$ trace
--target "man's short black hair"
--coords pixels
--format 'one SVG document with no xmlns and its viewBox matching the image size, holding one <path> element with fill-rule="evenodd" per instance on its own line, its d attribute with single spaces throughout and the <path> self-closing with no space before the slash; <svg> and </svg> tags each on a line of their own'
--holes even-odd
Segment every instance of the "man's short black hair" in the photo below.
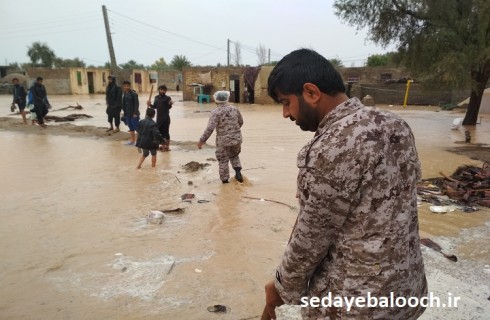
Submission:
<svg viewBox="0 0 490 320">
<path fill-rule="evenodd" d="M 17 81 L 18 81 L 18 78 L 14 78 L 13 77 L 12 82 Z"/>
<path fill-rule="evenodd" d="M 268 94 L 278 103 L 277 93 L 278 91 L 284 94 L 294 94 L 298 96 L 302 94 L 304 83 L 310 83 L 314 84 L 324 93 L 330 95 L 334 95 L 338 93 L 345 93 L 345 87 L 342 78 L 338 72 L 328 60 L 313 50 L 307 49 L 300 49 L 290 53 L 281 59 L 272 71 L 268 79 Z"/>
<path fill-rule="evenodd" d="M 160 85 L 158 88 L 158 90 L 164 89 L 163 90 L 167 91 L 167 86 L 165 85 Z"/>
<path fill-rule="evenodd" d="M 44 78 L 40 76 L 36 78 L 36 81 L 42 81 L 43 79 Z"/>
<path fill-rule="evenodd" d="M 131 82 L 126 80 L 121 83 L 124 85 L 126 84 L 131 85 Z"/>
<path fill-rule="evenodd" d="M 147 108 L 146 112 L 146 116 L 150 118 L 153 118 L 155 115 L 155 110 L 152 108 Z"/>
</svg>

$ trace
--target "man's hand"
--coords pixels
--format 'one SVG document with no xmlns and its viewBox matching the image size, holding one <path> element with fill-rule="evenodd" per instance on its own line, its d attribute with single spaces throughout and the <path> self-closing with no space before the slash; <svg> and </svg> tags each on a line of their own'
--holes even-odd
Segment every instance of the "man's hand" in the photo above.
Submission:
<svg viewBox="0 0 490 320">
<path fill-rule="evenodd" d="M 202 149 L 202 147 L 204 144 L 204 143 L 200 141 L 197 143 L 197 147 L 200 149 Z"/>
<path fill-rule="evenodd" d="M 151 105 L 151 101 L 149 100 L 147 100 L 147 103 L 146 103 L 149 108 Z"/>
<path fill-rule="evenodd" d="M 266 308 L 269 318 L 265 318 L 265 311 L 264 313 L 261 320 L 276 319 L 276 317 L 275 308 L 280 306 L 284 304 L 284 303 L 276 289 L 273 281 L 267 283 L 265 287 L 266 303 L 265 310 Z"/>
</svg>

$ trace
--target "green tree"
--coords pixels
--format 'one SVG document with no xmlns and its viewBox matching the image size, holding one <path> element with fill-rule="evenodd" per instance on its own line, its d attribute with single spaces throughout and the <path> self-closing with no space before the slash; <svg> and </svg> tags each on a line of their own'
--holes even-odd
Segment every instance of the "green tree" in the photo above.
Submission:
<svg viewBox="0 0 490 320">
<path fill-rule="evenodd" d="M 389 62 L 388 56 L 380 54 L 375 54 L 370 56 L 369 56 L 367 60 L 367 65 L 368 67 L 387 66 Z"/>
<path fill-rule="evenodd" d="M 145 69 L 147 68 L 143 65 L 138 63 L 134 60 L 129 60 L 128 62 L 121 64 L 120 65 L 121 68 L 126 70 L 141 69 Z"/>
<path fill-rule="evenodd" d="M 332 59 L 328 59 L 331 64 L 336 68 L 340 67 L 344 67 L 342 60 L 338 58 L 330 58 Z"/>
<path fill-rule="evenodd" d="M 279 61 L 274 61 L 276 60 L 272 61 L 271 61 L 263 65 L 266 66 L 273 66 L 277 65 Z"/>
<path fill-rule="evenodd" d="M 150 67 L 149 65 L 149 69 L 156 70 L 163 70 L 168 68 L 168 66 L 164 58 L 162 57 L 159 58 L 159 59 L 154 62 Z"/>
<path fill-rule="evenodd" d="M 13 62 L 8 65 L 8 69 L 12 71 L 20 72 L 22 69 L 21 65 L 17 62 Z"/>
<path fill-rule="evenodd" d="M 376 54 L 368 56 L 367 65 L 369 67 L 386 66 L 390 67 L 394 67 L 399 66 L 401 62 L 399 54 L 395 52 L 387 52 L 389 53 L 381 54 Z"/>
<path fill-rule="evenodd" d="M 463 122 L 464 126 L 476 124 L 483 92 L 490 77 L 490 0 L 421 0 L 413 1 L 391 0 L 336 0 L 334 6 L 337 16 L 360 29 L 368 27 L 371 40 L 382 45 L 395 44 L 405 64 L 415 77 L 424 77 L 428 81 L 444 84 L 452 87 L 471 86 L 470 102 Z"/>
<path fill-rule="evenodd" d="M 27 54 L 31 61 L 32 66 L 37 67 L 52 67 L 55 60 L 56 56 L 53 50 L 45 43 L 38 42 L 34 42 L 28 49 Z"/>
<path fill-rule="evenodd" d="M 77 57 L 78 58 L 71 59 L 67 59 L 57 58 L 56 57 L 54 62 L 56 67 L 79 67 L 83 68 L 87 66 L 86 65 L 84 61 Z"/>
<path fill-rule="evenodd" d="M 172 68 L 176 69 L 177 70 L 182 71 L 183 67 L 189 67 L 191 66 L 191 62 L 183 55 L 175 55 L 172 60 L 171 63 Z"/>
</svg>

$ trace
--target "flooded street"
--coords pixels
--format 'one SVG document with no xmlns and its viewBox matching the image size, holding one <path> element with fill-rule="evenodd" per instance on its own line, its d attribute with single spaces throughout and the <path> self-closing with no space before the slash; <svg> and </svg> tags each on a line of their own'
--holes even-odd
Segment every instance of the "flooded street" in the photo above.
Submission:
<svg viewBox="0 0 490 320">
<path fill-rule="evenodd" d="M 136 169 L 139 155 L 135 147 L 125 146 L 126 132 L 111 135 L 104 133 L 107 127 L 104 96 L 49 96 L 54 110 L 79 102 L 85 110 L 50 111 L 50 115 L 64 116 L 74 113 L 84 113 L 94 117 L 69 124 L 48 123 L 48 129 L 22 124 L 19 116 L 11 116 L 9 112 L 11 96 L 0 96 L 0 121 L 0 175 L 2 183 L 0 187 L 0 235 L 0 319 L 258 319 L 264 304 L 263 285 L 271 279 L 293 227 L 297 212 L 288 206 L 296 207 L 296 154 L 313 134 L 300 131 L 290 120 L 282 119 L 281 106 L 239 105 L 244 119 L 241 160 L 245 182 L 224 185 L 219 181 L 217 162 L 206 159 L 214 158 L 214 133 L 202 151 L 195 146 L 206 126 L 210 111 L 214 106 L 182 101 L 182 94 L 170 92 L 175 104 L 171 111 L 171 152 L 158 152 L 157 168 L 151 169 L 148 158 L 140 171 Z M 431 214 L 425 202 L 419 209 L 421 236 L 433 239 L 460 259 L 456 264 L 423 247 L 430 290 L 443 294 L 448 290 L 463 296 L 461 309 L 429 309 L 421 319 L 478 319 L 490 310 L 488 305 L 490 264 L 490 209 L 485 208 L 473 213 L 453 212 L 445 214 Z M 450 176 L 459 165 L 467 164 L 481 167 L 482 162 L 446 149 L 464 145 L 464 129 L 450 130 L 453 119 L 465 115 L 459 111 L 436 112 L 437 107 L 415 107 L 408 109 L 393 107 L 393 111 L 403 117 L 413 129 L 423 170 L 423 178 L 438 177 L 440 172 Z M 490 117 L 486 116 L 481 124 L 470 129 L 473 144 L 490 143 Z M 166 214 L 163 224 L 147 224 L 147 216 L 152 209 L 164 211 L 185 207 L 185 212 Z M 186 173 L 182 166 L 191 161 L 211 164 L 202 171 Z M 222 304 L 231 308 L 228 314 L 219 316 L 208 312 L 207 306 Z M 298 319 L 296 308 L 284 308 L 281 319 Z M 197 197 L 190 203 L 182 202 L 180 195 L 193 192 Z M 140 112 L 147 97 L 140 96 Z"/>
</svg>

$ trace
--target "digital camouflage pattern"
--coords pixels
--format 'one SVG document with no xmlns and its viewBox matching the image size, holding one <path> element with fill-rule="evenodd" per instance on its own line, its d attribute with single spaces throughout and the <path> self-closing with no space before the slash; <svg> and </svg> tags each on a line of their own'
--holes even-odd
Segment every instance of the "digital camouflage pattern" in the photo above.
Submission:
<svg viewBox="0 0 490 320">
<path fill-rule="evenodd" d="M 241 127 L 243 124 L 243 119 L 239 110 L 235 107 L 229 104 L 220 105 L 212 110 L 207 127 L 200 139 L 201 142 L 205 143 L 216 128 L 216 156 L 219 166 L 219 174 L 222 181 L 229 180 L 229 170 L 228 161 L 230 161 L 233 168 L 241 168 L 239 156 L 242 140 Z"/>
<path fill-rule="evenodd" d="M 215 154 L 218 161 L 219 169 L 219 175 L 221 180 L 224 181 L 228 180 L 230 178 L 228 161 L 230 162 L 233 168 L 241 168 L 241 163 L 239 157 L 241 150 L 241 143 L 236 145 L 227 147 L 223 147 L 217 146 L 216 149 Z"/>
<path fill-rule="evenodd" d="M 368 296 L 389 297 L 392 291 L 396 297 L 422 297 L 427 295 L 427 284 L 420 247 L 417 211 L 416 184 L 421 177 L 420 166 L 413 135 L 408 125 L 397 116 L 391 113 L 362 105 L 356 97 L 336 107 L 321 122 L 313 139 L 303 147 L 298 156 L 298 195 L 300 207 L 297 223 L 276 274 L 275 285 L 282 299 L 288 304 L 299 304 L 302 296 L 323 298 L 331 292 L 332 296 L 349 297 Z M 302 309 L 303 319 L 416 319 L 425 310 L 421 307 L 389 308 L 352 308 L 348 313 L 345 304 L 343 308 L 306 307 Z"/>
<path fill-rule="evenodd" d="M 206 129 L 200 139 L 201 142 L 206 142 L 216 128 L 216 146 L 225 147 L 241 144 L 242 140 L 241 127 L 243 124 L 243 119 L 238 109 L 231 105 L 225 104 L 227 105 L 220 105 L 211 111 L 210 118 Z"/>
</svg>

